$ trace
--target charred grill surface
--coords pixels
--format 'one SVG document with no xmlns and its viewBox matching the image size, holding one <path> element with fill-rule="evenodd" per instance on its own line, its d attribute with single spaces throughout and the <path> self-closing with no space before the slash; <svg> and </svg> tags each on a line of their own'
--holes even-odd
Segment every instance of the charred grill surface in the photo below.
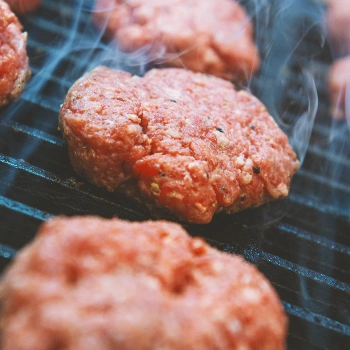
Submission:
<svg viewBox="0 0 350 350">
<path fill-rule="evenodd" d="M 211 244 L 225 251 L 241 254 L 256 265 L 273 283 L 279 294 L 290 319 L 288 347 L 294 349 L 342 348 L 350 339 L 350 135 L 345 122 L 333 122 L 329 114 L 329 104 L 326 92 L 325 79 L 331 59 L 330 50 L 322 46 L 319 2 L 310 0 L 299 15 L 280 7 L 282 2 L 271 0 L 254 19 L 263 64 L 259 74 L 250 84 L 251 89 L 283 123 L 283 128 L 290 134 L 297 119 L 310 108 L 307 90 L 309 76 L 313 76 L 319 98 L 318 108 L 309 146 L 301 169 L 293 179 L 289 198 L 233 215 L 216 217 L 209 225 L 184 225 L 191 234 L 204 237 Z M 40 9 L 31 15 L 20 19 L 29 34 L 28 48 L 33 76 L 20 100 L 0 109 L 0 269 L 4 268 L 19 249 L 32 239 L 40 223 L 51 215 L 95 214 L 105 217 L 117 216 L 123 219 L 144 220 L 149 218 L 147 211 L 125 197 L 113 195 L 95 187 L 75 174 L 70 164 L 66 145 L 57 129 L 59 108 L 69 87 L 86 71 L 101 63 L 116 67 L 113 48 L 100 41 L 100 36 L 90 20 L 93 1 L 44 1 Z M 295 17 L 293 21 L 299 21 L 287 42 L 278 37 L 287 21 L 280 13 Z M 118 67 L 134 73 L 142 73 L 142 69 L 135 65 L 132 58 L 126 57 Z M 254 1 L 241 1 L 252 14 L 256 11 Z M 278 55 L 284 51 L 291 54 L 287 65 Z"/>
</svg>

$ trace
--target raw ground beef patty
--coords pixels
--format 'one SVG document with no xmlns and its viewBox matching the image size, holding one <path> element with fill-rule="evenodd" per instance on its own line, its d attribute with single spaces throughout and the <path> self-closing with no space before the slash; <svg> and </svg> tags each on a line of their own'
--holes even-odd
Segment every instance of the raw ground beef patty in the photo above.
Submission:
<svg viewBox="0 0 350 350">
<path fill-rule="evenodd" d="M 175 66 L 222 77 L 226 79 L 247 80 L 258 69 L 260 62 L 258 51 L 253 41 L 253 30 L 250 20 L 242 6 L 234 0 L 133 0 L 126 1 L 116 0 L 97 0 L 94 17 L 97 25 L 105 30 L 108 37 L 115 38 L 121 50 L 128 52 L 139 50 L 146 52 L 149 60 L 158 62 L 170 66 Z"/>
<path fill-rule="evenodd" d="M 26 49 L 27 33 L 22 33 L 21 31 L 22 27 L 17 18 L 11 11 L 7 3 L 1 0 L 0 1 L 0 107 L 12 100 L 18 98 L 30 76 L 29 64 Z"/>
<path fill-rule="evenodd" d="M 247 92 L 235 91 L 232 84 L 219 78 L 175 68 L 151 70 L 142 78 L 104 67 L 99 67 L 78 80 L 69 91 L 60 111 L 60 127 L 68 144 L 70 157 L 75 170 L 95 184 L 111 191 L 118 190 L 148 205 L 150 209 L 165 208 L 183 220 L 196 223 L 209 223 L 215 213 L 222 211 L 230 213 L 261 204 L 273 198 L 285 197 L 288 193 L 291 177 L 297 170 L 299 164 L 286 136 L 279 128 L 260 101 Z"/>
<path fill-rule="evenodd" d="M 54 218 L 42 226 L 34 242 L 20 252 L 6 273 L 1 283 L 1 295 L 2 311 L 1 330 L 2 350 L 151 350 L 217 350 L 238 349 L 280 350 L 284 349 L 287 320 L 278 297 L 267 279 L 254 267 L 239 257 L 217 251 L 198 238 L 191 238 L 179 225 L 166 222 L 131 223 L 117 219 L 108 220 L 95 217 Z"/>
</svg>

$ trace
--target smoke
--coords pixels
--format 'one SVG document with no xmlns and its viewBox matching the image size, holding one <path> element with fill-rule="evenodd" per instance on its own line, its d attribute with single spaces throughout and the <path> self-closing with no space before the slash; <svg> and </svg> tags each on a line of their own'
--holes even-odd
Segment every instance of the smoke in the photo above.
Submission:
<svg viewBox="0 0 350 350">
<path fill-rule="evenodd" d="M 27 115 L 28 102 L 47 108 L 55 112 L 55 118 L 43 124 L 41 119 L 31 118 L 31 125 L 49 134 L 57 135 L 57 116 L 59 107 L 71 85 L 86 72 L 100 65 L 129 71 L 133 74 L 141 75 L 152 66 L 154 60 L 162 64 L 181 57 L 194 47 L 187 48 L 180 52 L 167 52 L 164 46 L 154 42 L 149 43 L 132 52 L 124 53 L 119 48 L 116 39 L 106 40 L 103 36 L 112 7 L 124 5 L 123 1 L 118 2 L 106 0 L 99 11 L 110 13 L 96 24 L 95 3 L 91 0 L 61 1 L 54 2 L 44 1 L 38 11 L 20 18 L 29 35 L 28 44 L 33 76 L 19 101 L 8 106 L 5 111 L 2 122 L 9 123 L 25 112 Z M 251 78 L 244 87 L 252 92 L 263 101 L 279 125 L 286 133 L 301 162 L 305 159 L 318 105 L 317 93 L 312 71 L 312 57 L 321 50 L 325 42 L 323 7 L 317 3 L 300 0 L 246 0 L 242 2 L 254 24 L 255 37 L 262 61 L 260 70 L 256 76 Z M 273 204 L 264 207 L 262 216 L 268 224 L 279 219 L 287 209 L 283 204 L 279 211 Z M 26 159 L 35 151 L 39 144 L 34 142 L 24 149 L 21 158 Z M 233 40 L 243 34 L 245 23 L 242 28 L 232 35 Z M 312 37 L 312 48 L 309 44 L 308 36 Z"/>
<path fill-rule="evenodd" d="M 263 37 L 269 31 L 268 40 L 260 50 L 265 54 L 260 76 L 265 84 L 254 91 L 262 100 L 279 125 L 288 135 L 301 163 L 306 153 L 317 109 L 318 101 L 316 88 L 311 70 L 312 59 L 324 46 L 326 37 L 322 18 L 323 8 L 312 2 L 284 0 L 279 2 L 270 13 L 270 23 L 263 33 L 257 33 L 257 37 Z M 313 40 L 308 40 L 309 36 Z"/>
<path fill-rule="evenodd" d="M 37 28 L 29 31 L 29 45 L 36 49 L 31 52 L 32 60 L 35 65 L 34 74 L 23 94 L 22 99 L 40 104 L 47 99 L 51 81 L 57 78 L 60 87 L 54 91 L 54 98 L 50 101 L 51 107 L 58 109 L 63 100 L 68 89 L 81 75 L 99 65 L 106 65 L 113 68 L 127 70 L 140 75 L 155 61 L 162 64 L 178 58 L 191 51 L 193 47 L 186 48 L 180 52 L 168 52 L 164 46 L 154 42 L 149 43 L 130 53 L 121 52 L 115 39 L 107 41 L 102 38 L 112 11 L 116 6 L 123 7 L 124 2 L 107 0 L 101 3 L 98 11 L 104 14 L 103 19 L 96 20 L 94 1 L 90 0 L 71 1 L 68 7 L 64 6 L 65 1 L 54 2 L 44 1 L 42 7 L 35 13 L 21 18 L 25 28 Z M 307 77 L 302 95 L 306 92 L 308 109 L 300 112 L 291 123 L 285 121 L 286 107 L 282 105 L 288 85 L 288 73 L 301 43 L 311 30 L 321 25 L 316 9 L 303 1 L 285 0 L 276 2 L 268 0 L 241 0 L 254 24 L 255 34 L 263 62 L 259 78 L 268 83 L 261 89 L 254 87 L 254 79 L 250 79 L 246 85 L 247 89 L 252 90 L 265 102 L 270 112 L 288 135 L 303 144 L 296 145 L 299 157 L 303 159 L 308 142 L 309 134 L 305 132 L 301 126 L 305 126 L 309 131 L 312 127 L 314 110 L 317 105 L 317 95 L 307 69 L 303 72 Z M 232 41 L 243 33 L 245 25 L 243 22 L 242 28 L 232 35 Z M 45 19 L 50 12 L 54 14 L 48 25 Z M 8 119 L 14 113 L 10 108 L 7 112 Z M 298 95 L 291 103 L 298 104 Z M 320 48 L 325 38 L 320 36 Z M 189 7 L 193 2 L 189 0 Z"/>
<path fill-rule="evenodd" d="M 302 71 L 297 71 L 295 65 L 305 53 L 300 51 L 305 50 L 305 42 L 308 36 L 312 36 L 314 43 L 316 36 L 317 47 L 307 55 L 309 60 L 320 51 L 325 44 L 324 8 L 320 3 L 308 2 L 301 0 L 283 0 L 279 1 L 263 0 L 246 0 L 240 2 L 245 7 L 254 26 L 255 36 L 263 62 L 257 79 L 250 74 L 250 78 L 243 88 L 252 91 L 267 105 L 268 109 L 279 125 L 288 135 L 300 161 L 304 160 L 313 126 L 318 104 L 316 88 L 308 62 L 300 62 L 303 66 Z M 100 53 L 97 61 L 110 66 L 110 51 L 117 52 L 118 59 L 127 64 L 122 68 L 134 71 L 138 69 L 138 74 L 142 74 L 156 63 L 165 65 L 172 61 L 180 62 L 180 66 L 186 67 L 182 60 L 185 55 L 195 49 L 199 43 L 186 48 L 179 52 L 173 52 L 159 42 L 152 41 L 128 54 L 117 49 L 118 41 L 113 38 Z M 98 8 L 99 15 L 95 21 L 103 31 L 108 30 L 107 24 L 113 14 L 113 9 L 119 7 L 121 12 L 124 5 L 123 1 L 106 0 L 100 2 Z M 242 23 L 242 27 L 232 34 L 231 40 L 234 41 L 244 33 L 247 23 Z M 189 12 L 184 15 L 183 21 L 190 21 Z M 121 68 L 114 60 L 112 67 Z M 188 0 L 189 9 L 193 4 L 193 0 Z M 300 77 L 299 81 L 292 81 L 296 75 Z M 258 80 L 263 81 L 263 86 L 259 87 Z M 291 89 L 294 93 L 293 97 L 288 95 Z"/>
<path fill-rule="evenodd" d="M 316 88 L 314 80 L 310 74 L 307 70 L 304 74 L 306 78 L 305 91 L 307 97 L 308 103 L 308 109 L 303 114 L 299 116 L 295 123 L 290 129 L 289 135 L 291 144 L 298 155 L 301 163 L 303 162 L 309 143 L 318 105 L 318 100 Z"/>
<path fill-rule="evenodd" d="M 98 10 L 105 15 L 102 20 L 97 21 L 94 0 L 80 0 L 72 1 L 62 0 L 55 2 L 44 0 L 41 7 L 34 13 L 21 17 L 21 21 L 29 33 L 28 46 L 33 76 L 23 93 L 20 100 L 7 106 L 1 123 L 10 123 L 17 120 L 19 115 L 27 113 L 28 103 L 42 106 L 57 113 L 55 118 L 43 124 L 41 119 L 32 118 L 31 126 L 49 134 L 57 135 L 57 114 L 68 90 L 73 83 L 86 72 L 99 65 L 103 65 L 141 75 L 152 66 L 154 61 L 163 64 L 181 57 L 192 50 L 193 46 L 178 52 L 168 52 L 164 45 L 154 42 L 149 43 L 131 52 L 121 52 L 115 39 L 106 40 L 103 36 L 112 8 L 125 6 L 123 1 L 118 2 L 106 0 Z M 269 0 L 246 0 L 241 2 L 247 10 L 250 18 L 254 24 L 255 35 L 262 61 L 261 69 L 256 77 L 251 77 L 244 88 L 252 91 L 264 102 L 279 125 L 287 134 L 301 161 L 304 159 L 308 145 L 317 107 L 317 94 L 312 75 L 307 64 L 303 63 L 303 69 L 296 70 L 295 63 L 299 61 L 304 40 L 310 33 L 318 38 L 318 50 L 322 48 L 325 39 L 320 14 L 320 8 L 300 0 L 273 1 Z M 281 217 L 286 209 L 277 210 L 272 206 L 266 206 L 262 211 L 267 223 L 273 222 Z M 40 143 L 34 142 L 24 149 L 21 158 L 26 159 L 38 149 Z M 233 41 L 244 33 L 245 23 L 232 36 Z M 275 213 L 266 219 L 265 211 Z M 188 0 L 189 6 L 194 2 Z"/>
</svg>

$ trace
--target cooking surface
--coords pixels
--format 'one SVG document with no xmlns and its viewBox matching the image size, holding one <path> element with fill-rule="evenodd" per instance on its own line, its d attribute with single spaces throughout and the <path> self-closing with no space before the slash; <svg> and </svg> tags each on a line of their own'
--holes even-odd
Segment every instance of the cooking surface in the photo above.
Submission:
<svg viewBox="0 0 350 350">
<path fill-rule="evenodd" d="M 184 225 L 191 234 L 205 237 L 209 243 L 225 251 L 243 254 L 247 260 L 252 261 L 271 281 L 281 297 L 290 320 L 288 348 L 311 349 L 325 348 L 332 349 L 346 348 L 350 341 L 350 137 L 346 122 L 334 122 L 329 115 L 329 105 L 324 81 L 331 59 L 330 50 L 322 45 L 321 8 L 318 1 L 303 1 L 303 6 L 283 7 L 291 1 L 271 1 L 259 10 L 255 20 L 260 51 L 264 62 L 259 74 L 250 84 L 251 90 L 266 103 L 270 111 L 278 120 L 303 159 L 307 142 L 307 131 L 312 124 L 313 112 L 316 107 L 314 82 L 320 99 L 309 146 L 301 169 L 293 180 L 290 196 L 286 199 L 232 215 L 218 215 L 209 225 Z M 3 269 L 17 251 L 32 239 L 39 224 L 51 215 L 93 214 L 108 217 L 116 216 L 131 220 L 144 220 L 149 218 L 146 210 L 129 199 L 108 193 L 89 184 L 74 173 L 70 164 L 66 146 L 57 128 L 58 110 L 68 89 L 77 78 L 98 64 L 103 64 L 141 74 L 146 66 L 136 66 L 134 57 L 116 55 L 112 46 L 100 41 L 100 35 L 89 19 L 93 1 L 45 1 L 35 14 L 20 18 L 29 35 L 28 49 L 33 77 L 19 101 L 0 109 L 0 264 Z M 254 1 L 243 1 L 250 13 L 256 12 Z"/>
</svg>

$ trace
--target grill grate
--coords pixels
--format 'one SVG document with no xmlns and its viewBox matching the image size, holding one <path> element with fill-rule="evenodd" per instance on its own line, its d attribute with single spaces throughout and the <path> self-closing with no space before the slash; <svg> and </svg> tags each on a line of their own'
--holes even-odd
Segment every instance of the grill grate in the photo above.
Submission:
<svg viewBox="0 0 350 350">
<path fill-rule="evenodd" d="M 328 103 L 324 78 L 331 60 L 329 50 L 320 48 L 320 31 L 314 18 L 321 11 L 315 1 L 303 2 L 303 12 L 298 18 L 307 27 L 311 28 L 296 47 L 282 78 L 288 83 L 281 89 L 272 71 L 278 72 L 276 54 L 282 48 L 276 44 L 267 45 L 274 35 L 283 2 L 270 0 L 269 12 L 262 8 L 255 20 L 259 29 L 257 36 L 265 62 L 259 75 L 252 81 L 251 88 L 264 102 L 281 116 L 286 127 L 308 107 L 304 97 L 305 73 L 300 67 L 314 73 L 320 101 L 318 112 L 303 166 L 293 181 L 291 193 L 288 198 L 234 215 L 216 217 L 209 225 L 184 225 L 191 234 L 204 237 L 213 245 L 224 251 L 242 254 L 265 274 L 274 285 L 290 318 L 288 349 L 344 348 L 350 341 L 350 197 L 350 136 L 345 124 L 331 121 L 328 111 Z M 115 65 L 113 49 L 101 41 L 99 34 L 91 23 L 90 14 L 93 4 L 93 0 L 79 1 L 61 0 L 57 2 L 44 1 L 41 8 L 33 15 L 20 18 L 29 33 L 28 47 L 33 77 L 19 101 L 0 110 L 0 270 L 4 268 L 18 250 L 33 238 L 39 224 L 51 215 L 95 214 L 105 217 L 117 216 L 131 220 L 143 220 L 149 218 L 143 208 L 128 199 L 113 195 L 91 185 L 74 173 L 69 162 L 67 148 L 57 128 L 57 118 L 59 107 L 73 82 L 96 63 Z M 135 73 L 143 73 L 128 57 L 124 57 L 119 67 Z M 255 1 L 241 1 L 251 11 L 255 11 Z M 312 63 L 308 63 L 309 56 L 314 56 Z M 297 39 L 301 33 L 294 33 Z M 278 100 L 271 101 L 272 96 Z"/>
</svg>

